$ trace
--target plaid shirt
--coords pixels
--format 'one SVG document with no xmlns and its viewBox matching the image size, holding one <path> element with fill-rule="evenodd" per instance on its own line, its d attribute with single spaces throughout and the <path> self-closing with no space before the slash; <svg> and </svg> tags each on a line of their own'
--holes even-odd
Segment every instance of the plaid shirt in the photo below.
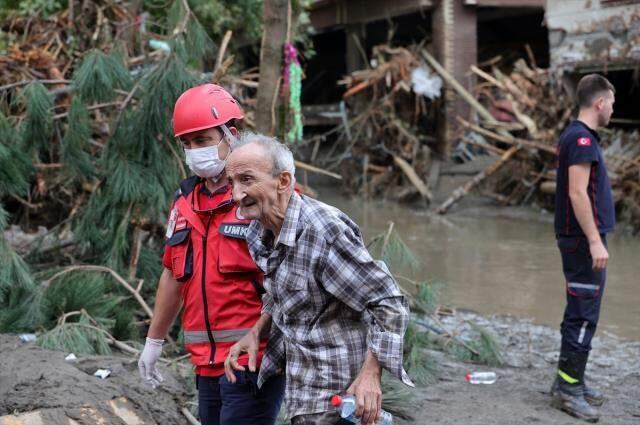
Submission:
<svg viewBox="0 0 640 425">
<path fill-rule="evenodd" d="M 270 339 L 262 362 L 258 384 L 262 385 L 269 377 L 281 370 L 286 369 L 286 390 L 285 399 L 289 416 L 330 411 L 330 396 L 346 391 L 358 374 L 363 364 L 367 350 L 373 353 L 381 365 L 408 385 L 413 385 L 403 368 L 403 339 L 409 316 L 407 301 L 384 263 L 372 259 L 364 244 L 358 226 L 339 210 L 315 200 L 294 193 L 291 197 L 280 233 L 277 239 L 258 222 L 253 220 L 246 234 L 250 252 L 257 264 L 265 273 L 264 285 L 266 290 L 263 312 L 271 314 L 273 322 Z"/>
</svg>

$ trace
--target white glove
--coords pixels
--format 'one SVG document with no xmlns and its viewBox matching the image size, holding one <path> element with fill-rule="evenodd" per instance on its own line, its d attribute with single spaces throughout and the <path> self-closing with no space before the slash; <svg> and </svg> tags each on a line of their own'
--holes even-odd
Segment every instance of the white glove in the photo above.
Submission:
<svg viewBox="0 0 640 425">
<path fill-rule="evenodd" d="M 161 355 L 164 341 L 163 339 L 153 339 L 147 337 L 145 345 L 138 361 L 138 366 L 140 375 L 144 382 L 150 385 L 154 389 L 162 383 L 163 379 L 157 368 L 157 363 Z"/>
</svg>

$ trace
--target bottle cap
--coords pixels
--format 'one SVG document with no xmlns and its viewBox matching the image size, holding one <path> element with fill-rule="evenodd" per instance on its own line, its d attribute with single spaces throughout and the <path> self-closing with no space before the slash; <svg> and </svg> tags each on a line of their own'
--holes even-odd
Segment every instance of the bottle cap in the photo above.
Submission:
<svg viewBox="0 0 640 425">
<path fill-rule="evenodd" d="M 342 400 L 341 396 L 337 395 L 335 395 L 331 398 L 331 402 L 332 406 L 337 407 L 338 407 L 342 404 Z"/>
<path fill-rule="evenodd" d="M 471 379 L 471 373 L 469 373 L 465 375 L 465 379 L 466 381 L 470 381 Z"/>
</svg>

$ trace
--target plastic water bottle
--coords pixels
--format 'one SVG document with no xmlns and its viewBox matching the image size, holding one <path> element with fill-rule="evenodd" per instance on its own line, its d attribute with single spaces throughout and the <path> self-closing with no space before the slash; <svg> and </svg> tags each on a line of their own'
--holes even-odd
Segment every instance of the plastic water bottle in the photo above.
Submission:
<svg viewBox="0 0 640 425">
<path fill-rule="evenodd" d="M 361 424 L 360 420 L 355 415 L 357 406 L 355 397 L 350 395 L 342 396 L 336 395 L 331 398 L 331 404 L 337 408 L 342 418 L 354 424 Z M 381 410 L 380 420 L 377 425 L 393 425 L 393 416 L 388 412 Z"/>
<path fill-rule="evenodd" d="M 474 372 L 468 373 L 465 377 L 466 381 L 472 384 L 492 384 L 496 382 L 497 377 L 494 372 Z"/>
</svg>

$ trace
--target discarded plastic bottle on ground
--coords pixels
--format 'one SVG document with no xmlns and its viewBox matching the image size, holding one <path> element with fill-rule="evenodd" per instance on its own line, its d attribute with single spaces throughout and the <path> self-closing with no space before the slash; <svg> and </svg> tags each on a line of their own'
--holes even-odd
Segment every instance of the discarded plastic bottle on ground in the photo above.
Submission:
<svg viewBox="0 0 640 425">
<path fill-rule="evenodd" d="M 496 382 L 497 377 L 494 372 L 472 372 L 474 373 L 469 373 L 464 377 L 469 383 L 474 384 L 492 384 Z"/>
<path fill-rule="evenodd" d="M 337 408 L 342 418 L 355 424 L 361 424 L 360 420 L 355 415 L 357 406 L 355 397 L 350 395 L 342 396 L 336 395 L 331 398 L 331 404 Z M 393 425 L 393 416 L 388 412 L 381 410 L 380 421 L 376 424 L 381 425 Z"/>
</svg>

